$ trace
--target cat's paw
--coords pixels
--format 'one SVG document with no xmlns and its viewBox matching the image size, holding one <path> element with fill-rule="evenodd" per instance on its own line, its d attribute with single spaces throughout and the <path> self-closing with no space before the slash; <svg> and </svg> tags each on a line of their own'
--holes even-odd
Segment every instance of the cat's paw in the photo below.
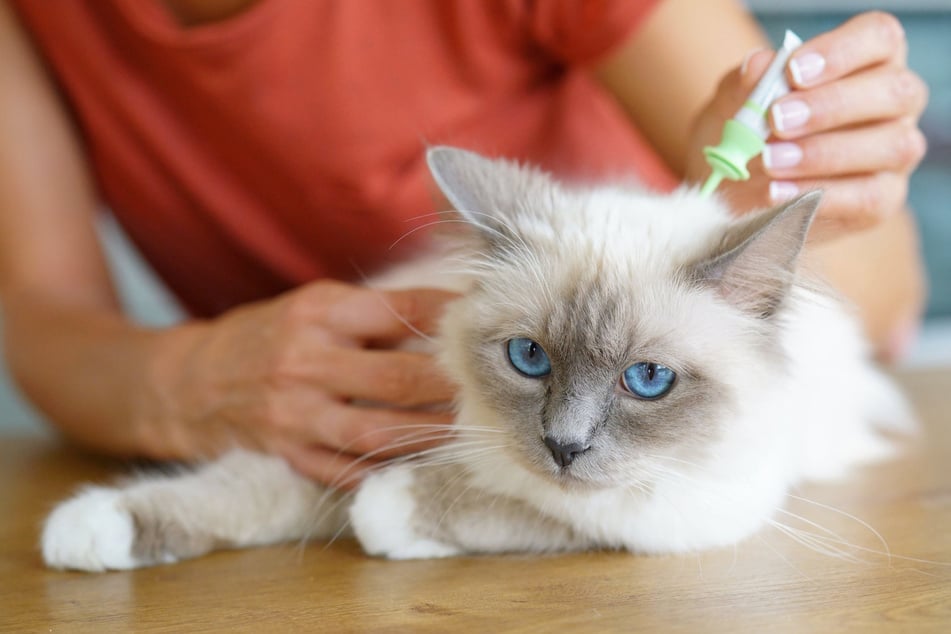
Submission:
<svg viewBox="0 0 951 634">
<path fill-rule="evenodd" d="M 77 496 L 58 505 L 46 520 L 42 535 L 41 544 L 44 561 L 49 567 L 94 572 L 109 570 L 131 569 L 143 565 L 132 555 L 135 538 L 135 524 L 132 514 L 120 506 L 121 491 L 115 489 L 92 487 L 83 491 Z"/>
<path fill-rule="evenodd" d="M 448 557 L 461 554 L 459 549 L 436 540 L 420 535 L 416 527 L 421 523 L 416 516 L 416 502 L 412 492 L 413 472 L 411 466 L 397 466 L 372 475 L 361 484 L 350 510 L 351 523 L 355 533 L 363 548 L 368 554 L 393 559 L 418 559 Z"/>
</svg>

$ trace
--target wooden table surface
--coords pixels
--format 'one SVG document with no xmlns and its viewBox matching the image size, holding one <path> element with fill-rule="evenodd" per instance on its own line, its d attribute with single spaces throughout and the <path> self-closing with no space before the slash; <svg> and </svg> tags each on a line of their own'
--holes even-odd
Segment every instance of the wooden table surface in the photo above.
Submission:
<svg viewBox="0 0 951 634">
<path fill-rule="evenodd" d="M 110 632 L 294 631 L 525 632 L 582 631 L 823 632 L 838 631 L 951 632 L 951 370 L 907 373 L 901 377 L 924 422 L 924 433 L 896 460 L 868 468 L 843 484 L 803 487 L 787 508 L 804 520 L 781 514 L 776 518 L 802 530 L 826 535 L 825 548 L 840 540 L 839 555 L 816 552 L 777 529 L 768 529 L 734 549 L 691 556 L 643 557 L 614 552 L 540 557 L 509 556 L 392 563 L 364 557 L 354 543 L 292 545 L 237 552 L 224 552 L 181 564 L 137 571 L 94 575 L 44 570 L 36 547 L 39 523 L 50 506 L 84 481 L 108 479 L 121 470 L 118 464 L 100 461 L 44 438 L 0 437 L 0 632 Z M 887 544 L 892 556 L 883 555 L 884 545 L 868 526 L 872 526 Z"/>
</svg>

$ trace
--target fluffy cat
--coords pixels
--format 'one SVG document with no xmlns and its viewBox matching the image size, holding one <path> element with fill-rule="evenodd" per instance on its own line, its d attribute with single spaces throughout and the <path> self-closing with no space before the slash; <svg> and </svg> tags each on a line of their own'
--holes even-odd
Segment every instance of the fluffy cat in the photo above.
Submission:
<svg viewBox="0 0 951 634">
<path fill-rule="evenodd" d="M 399 462 L 370 475 L 351 498 L 300 477 L 278 459 L 241 450 L 178 474 L 141 477 L 117 488 L 89 487 L 56 508 L 45 523 L 41 550 L 48 566 L 93 571 L 141 567 L 200 555 L 216 548 L 235 548 L 311 537 L 330 538 L 350 528 L 368 554 L 394 558 L 444 557 L 467 553 L 528 552 L 615 548 L 644 553 L 673 553 L 731 545 L 758 530 L 782 504 L 790 487 L 801 480 L 841 477 L 854 464 L 888 455 L 891 447 L 879 430 L 907 425 L 910 420 L 899 392 L 871 363 L 857 324 L 835 299 L 797 273 L 797 262 L 820 197 L 816 192 L 755 215 L 733 220 L 722 203 L 686 188 L 664 197 L 619 187 L 571 188 L 536 170 L 450 148 L 434 148 L 427 155 L 435 179 L 468 226 L 468 243 L 452 256 L 434 256 L 391 272 L 380 282 L 388 286 L 441 286 L 465 293 L 447 309 L 436 345 L 443 366 L 461 387 L 452 442 L 415 459 Z"/>
</svg>

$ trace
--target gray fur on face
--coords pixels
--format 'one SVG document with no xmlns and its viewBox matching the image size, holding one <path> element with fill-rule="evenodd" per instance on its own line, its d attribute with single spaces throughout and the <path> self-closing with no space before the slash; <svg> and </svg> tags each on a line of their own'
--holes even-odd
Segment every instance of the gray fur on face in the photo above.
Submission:
<svg viewBox="0 0 951 634">
<path fill-rule="evenodd" d="M 622 294 L 603 287 L 604 281 L 596 277 L 571 288 L 549 289 L 559 299 L 542 312 L 524 316 L 515 331 L 504 314 L 480 323 L 468 332 L 465 343 L 472 374 L 479 387 L 483 402 L 498 413 L 498 418 L 511 426 L 518 458 L 539 471 L 569 482 L 620 484 L 636 476 L 638 460 L 656 451 L 677 455 L 690 455 L 702 450 L 718 432 L 718 425 L 733 398 L 732 390 L 717 379 L 715 369 L 679 355 L 675 332 L 657 328 L 637 294 Z M 666 397 L 649 401 L 636 398 L 620 388 L 620 378 L 626 368 L 642 360 L 660 363 L 678 371 L 676 385 Z M 506 355 L 506 342 L 516 336 L 534 339 L 545 349 L 552 363 L 552 374 L 536 379 L 525 377 L 513 368 Z M 566 469 L 557 466 L 543 439 L 550 437 L 564 444 L 577 443 L 590 448 Z M 472 301 L 493 303 L 488 292 Z"/>
</svg>

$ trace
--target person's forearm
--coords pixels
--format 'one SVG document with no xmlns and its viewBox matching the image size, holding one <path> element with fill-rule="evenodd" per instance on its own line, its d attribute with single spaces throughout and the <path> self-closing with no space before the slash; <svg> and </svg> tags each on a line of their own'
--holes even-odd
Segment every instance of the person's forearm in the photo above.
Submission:
<svg viewBox="0 0 951 634">
<path fill-rule="evenodd" d="M 149 330 L 137 327 L 116 314 L 105 310 L 54 303 L 26 293 L 5 292 L 3 299 L 3 321 L 6 356 L 12 375 L 33 403 L 70 438 L 95 450 L 118 455 L 157 457 L 177 457 L 184 440 L 176 437 L 176 426 L 167 424 L 170 412 L 165 411 L 161 383 L 156 377 L 158 355 L 172 355 L 179 340 L 188 336 L 187 328 L 177 328 L 177 332 Z"/>
<path fill-rule="evenodd" d="M 879 357 L 887 361 L 895 361 L 905 352 L 921 317 L 926 293 L 926 285 L 914 220 L 911 212 L 906 210 L 884 220 L 874 228 L 810 246 L 808 250 L 810 263 L 848 299 L 856 305 L 868 336 L 874 345 Z"/>
</svg>

